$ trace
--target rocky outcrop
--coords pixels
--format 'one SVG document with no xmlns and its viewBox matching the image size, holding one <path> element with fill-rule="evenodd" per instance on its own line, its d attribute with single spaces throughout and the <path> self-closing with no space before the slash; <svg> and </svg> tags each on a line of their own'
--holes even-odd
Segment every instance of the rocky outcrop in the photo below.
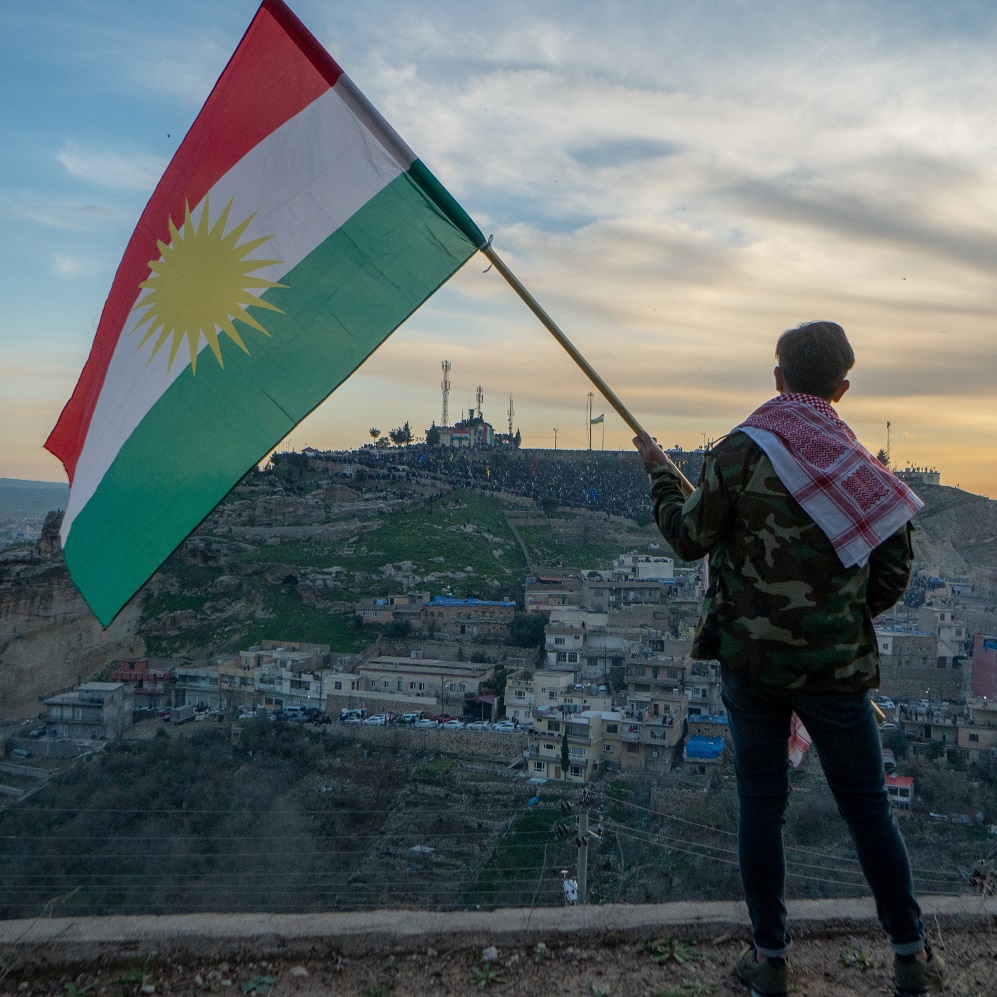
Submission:
<svg viewBox="0 0 997 997">
<path fill-rule="evenodd" d="M 0 560 L 0 720 L 35 715 L 42 709 L 38 699 L 88 679 L 110 659 L 141 654 L 144 646 L 136 633 L 141 602 L 134 599 L 105 631 L 69 577 L 62 554 L 58 535 L 63 513 L 54 512 L 47 515 L 38 545 L 25 549 L 31 556 Z"/>
</svg>

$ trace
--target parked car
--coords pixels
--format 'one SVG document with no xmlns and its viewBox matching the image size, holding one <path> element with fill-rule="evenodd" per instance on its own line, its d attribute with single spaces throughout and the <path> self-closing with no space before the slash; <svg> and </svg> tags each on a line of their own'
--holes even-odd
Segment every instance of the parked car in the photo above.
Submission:
<svg viewBox="0 0 997 997">
<path fill-rule="evenodd" d="M 516 732 L 518 729 L 517 725 L 512 721 L 504 720 L 506 721 L 500 721 L 492 725 L 492 730 L 498 732 Z"/>
<path fill-rule="evenodd" d="M 439 725 L 436 720 L 429 718 L 424 718 L 415 722 L 413 726 L 420 729 L 437 728 Z"/>
<path fill-rule="evenodd" d="M 418 722 L 419 720 L 424 719 L 424 714 L 421 712 L 411 712 L 401 715 L 398 722 L 405 725 L 412 725 Z"/>
<path fill-rule="evenodd" d="M 361 722 L 366 715 L 366 711 L 362 709 L 342 709 L 340 715 L 340 720 L 343 722 L 347 722 L 349 718 L 355 718 L 357 723 Z"/>
<path fill-rule="evenodd" d="M 487 731 L 491 729 L 491 725 L 488 721 L 482 720 L 474 721 L 467 723 L 465 729 L 470 730 Z"/>
<path fill-rule="evenodd" d="M 362 722 L 363 725 L 368 726 L 386 726 L 387 722 L 387 717 L 383 714 L 377 714 L 366 718 Z"/>
<path fill-rule="evenodd" d="M 448 714 L 441 714 L 432 718 L 436 723 L 441 725 L 452 720 L 456 719 L 452 715 Z"/>
<path fill-rule="evenodd" d="M 442 724 L 443 729 L 464 729 L 466 725 L 465 722 L 459 719 L 452 719 Z"/>
<path fill-rule="evenodd" d="M 361 725 L 363 722 L 360 716 L 352 714 L 342 718 L 342 723 L 346 725 Z"/>
</svg>

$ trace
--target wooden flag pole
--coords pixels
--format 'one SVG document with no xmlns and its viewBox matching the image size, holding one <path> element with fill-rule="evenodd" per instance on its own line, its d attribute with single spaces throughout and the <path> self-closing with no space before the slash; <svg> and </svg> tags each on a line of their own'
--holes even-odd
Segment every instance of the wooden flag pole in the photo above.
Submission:
<svg viewBox="0 0 997 997">
<path fill-rule="evenodd" d="M 637 435 L 645 434 L 645 431 L 619 398 L 575 347 L 530 293 L 495 252 L 490 242 L 479 249 L 516 292 L 529 308 L 591 381 L 626 424 Z M 670 458 L 665 457 L 679 480 L 683 491 L 687 496 L 694 490 L 692 485 Z"/>
</svg>

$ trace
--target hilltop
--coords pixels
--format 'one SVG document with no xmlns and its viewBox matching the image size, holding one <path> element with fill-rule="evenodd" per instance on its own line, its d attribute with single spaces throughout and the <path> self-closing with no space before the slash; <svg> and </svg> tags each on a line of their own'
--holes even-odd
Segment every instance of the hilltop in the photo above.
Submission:
<svg viewBox="0 0 997 997">
<path fill-rule="evenodd" d="M 377 632 L 356 629 L 351 610 L 358 598 L 390 592 L 424 590 L 457 596 L 522 600 L 522 582 L 529 571 L 552 565 L 574 568 L 605 566 L 623 551 L 665 551 L 653 524 L 644 475 L 635 454 L 591 451 L 488 450 L 471 452 L 412 447 L 369 449 L 317 455 L 278 454 L 266 471 L 251 471 L 143 587 L 108 629 L 103 631 L 68 578 L 57 542 L 58 516 L 52 515 L 40 540 L 0 549 L 0 711 L 7 716 L 34 714 L 38 698 L 97 674 L 110 661 L 120 657 L 153 656 L 201 660 L 275 636 L 326 643 L 341 651 L 359 651 L 373 643 Z M 918 559 L 950 576 L 997 564 L 997 503 L 953 488 L 936 486 L 922 489 L 926 507 L 918 518 L 915 542 Z M 698 454 L 684 457 L 686 475 L 698 475 Z"/>
</svg>

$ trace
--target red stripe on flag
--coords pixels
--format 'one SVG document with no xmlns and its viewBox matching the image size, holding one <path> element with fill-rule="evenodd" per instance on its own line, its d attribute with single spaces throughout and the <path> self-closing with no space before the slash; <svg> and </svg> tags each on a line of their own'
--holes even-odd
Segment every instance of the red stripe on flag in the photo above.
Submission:
<svg viewBox="0 0 997 997">
<path fill-rule="evenodd" d="M 282 0 L 265 0 L 176 153 L 143 212 L 116 272 L 89 356 L 78 383 L 44 446 L 62 461 L 71 483 L 114 350 L 135 299 L 139 283 L 147 277 L 149 261 L 159 258 L 158 241 L 169 242 L 168 218 L 181 225 L 186 204 L 197 205 L 211 186 L 255 146 L 336 83 L 343 71 Z"/>
</svg>

